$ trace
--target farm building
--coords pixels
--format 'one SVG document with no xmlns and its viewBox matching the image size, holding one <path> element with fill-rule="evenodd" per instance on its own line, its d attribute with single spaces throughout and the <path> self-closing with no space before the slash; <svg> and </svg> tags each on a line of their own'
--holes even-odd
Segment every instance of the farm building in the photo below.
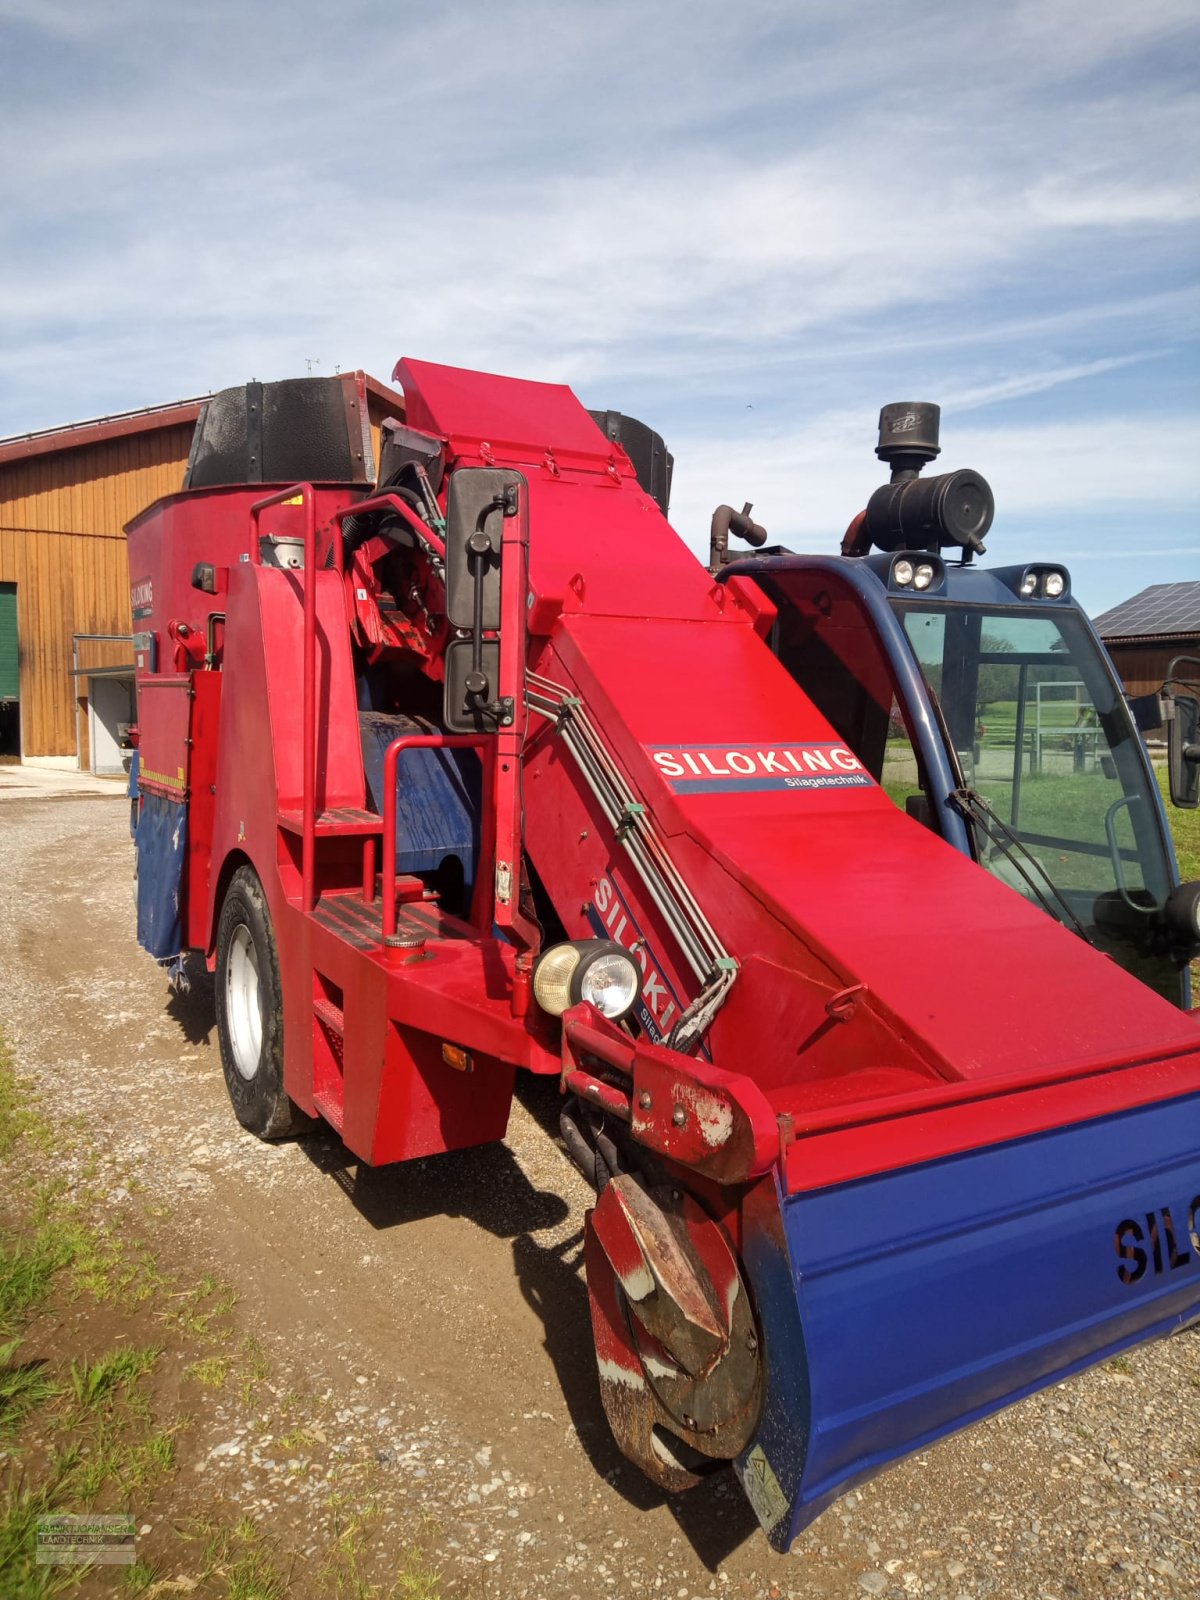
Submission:
<svg viewBox="0 0 1200 1600">
<path fill-rule="evenodd" d="M 1200 656 L 1200 580 L 1152 585 L 1094 619 L 1094 626 L 1105 644 L 1128 695 L 1132 697 L 1154 694 L 1161 689 L 1173 658 L 1180 655 Z M 1188 675 L 1200 675 L 1200 668 Z"/>
<path fill-rule="evenodd" d="M 183 489 L 196 422 L 206 401 L 201 397 L 0 440 L 0 759 L 82 768 L 100 773 L 121 771 L 123 726 L 132 718 L 133 676 L 132 618 L 124 526 L 154 500 Z M 361 372 L 341 377 L 348 417 L 366 413 L 377 450 L 379 422 L 388 415 L 403 416 L 403 397 Z"/>
</svg>

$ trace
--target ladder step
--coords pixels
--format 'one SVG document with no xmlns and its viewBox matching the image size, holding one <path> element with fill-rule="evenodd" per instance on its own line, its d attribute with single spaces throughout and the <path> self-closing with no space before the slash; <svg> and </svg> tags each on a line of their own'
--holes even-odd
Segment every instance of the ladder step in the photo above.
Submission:
<svg viewBox="0 0 1200 1600">
<path fill-rule="evenodd" d="M 344 1011 L 331 1001 L 322 996 L 314 1000 L 313 1009 L 315 1017 L 319 1020 L 332 1032 L 339 1037 L 344 1037 Z"/>
<path fill-rule="evenodd" d="M 328 1089 L 314 1092 L 314 1103 L 317 1110 L 338 1135 L 342 1133 L 344 1122 L 344 1108 L 341 1100 Z"/>
<path fill-rule="evenodd" d="M 314 833 L 318 837 L 343 836 L 368 836 L 382 833 L 383 821 L 378 814 L 358 808 L 346 807 L 318 813 L 315 819 Z M 289 810 L 278 812 L 278 825 L 286 831 L 296 834 L 303 834 L 303 815 L 301 811 Z"/>
</svg>

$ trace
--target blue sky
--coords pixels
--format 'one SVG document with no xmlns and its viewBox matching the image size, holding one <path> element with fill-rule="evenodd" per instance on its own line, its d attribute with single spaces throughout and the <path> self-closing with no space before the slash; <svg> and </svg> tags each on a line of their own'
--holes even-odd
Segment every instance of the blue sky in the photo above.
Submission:
<svg viewBox="0 0 1200 1600">
<path fill-rule="evenodd" d="M 714 504 L 749 499 L 776 540 L 827 551 L 882 475 L 872 451 L 879 404 L 914 397 L 942 403 L 943 465 L 973 465 L 993 483 L 998 507 L 990 557 L 1064 559 L 1085 607 L 1098 612 L 1149 583 L 1200 576 L 1200 16 L 1191 0 L 1040 0 L 1003 4 L 670 0 L 312 3 L 0 0 L 0 433 L 8 434 L 258 379 L 361 366 L 386 379 L 401 354 L 571 383 L 586 403 L 638 414 L 665 434 L 677 458 L 673 522 L 701 550 Z"/>
</svg>

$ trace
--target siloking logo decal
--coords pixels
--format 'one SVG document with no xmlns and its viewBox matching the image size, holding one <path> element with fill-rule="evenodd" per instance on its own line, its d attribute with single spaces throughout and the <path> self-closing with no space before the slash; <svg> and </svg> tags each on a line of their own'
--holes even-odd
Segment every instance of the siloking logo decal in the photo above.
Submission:
<svg viewBox="0 0 1200 1600">
<path fill-rule="evenodd" d="M 676 991 L 666 977 L 636 923 L 631 908 L 610 877 L 603 875 L 597 881 L 593 900 L 586 913 L 596 937 L 613 940 L 628 949 L 638 962 L 642 973 L 642 987 L 634 1012 L 647 1036 L 656 1044 L 666 1040 L 684 1007 Z M 708 1049 L 702 1045 L 697 1053 L 710 1060 Z"/>
<path fill-rule="evenodd" d="M 648 754 L 674 794 L 730 793 L 778 790 L 800 791 L 874 787 L 873 780 L 855 754 L 841 743 L 809 743 L 766 746 L 751 744 L 688 746 L 647 746 Z"/>
<path fill-rule="evenodd" d="M 131 584 L 131 607 L 134 620 L 143 620 L 152 614 L 153 606 L 153 586 L 151 578 L 147 577 L 138 580 Z"/>
</svg>

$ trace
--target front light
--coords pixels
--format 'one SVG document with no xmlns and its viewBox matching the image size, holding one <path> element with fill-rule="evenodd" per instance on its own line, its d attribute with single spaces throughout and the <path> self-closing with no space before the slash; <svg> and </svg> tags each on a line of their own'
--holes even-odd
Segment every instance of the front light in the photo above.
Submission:
<svg viewBox="0 0 1200 1600">
<path fill-rule="evenodd" d="M 904 558 L 894 564 L 892 571 L 893 581 L 899 586 L 906 587 L 913 583 L 914 571 L 912 563 Z"/>
<path fill-rule="evenodd" d="M 1047 598 L 1056 599 L 1062 596 L 1065 588 L 1065 581 L 1062 574 L 1052 571 L 1046 575 L 1044 582 L 1044 592 Z"/>
<path fill-rule="evenodd" d="M 572 988 L 578 988 L 580 999 L 590 1004 L 608 1019 L 615 1020 L 625 1016 L 636 1001 L 640 988 L 640 969 L 625 951 L 618 947 L 599 951 L 589 959 L 584 956 L 577 969 L 577 984 L 573 983 Z"/>
<path fill-rule="evenodd" d="M 571 978 L 580 961 L 580 949 L 574 944 L 564 943 L 552 947 L 541 955 L 534 968 L 532 983 L 534 998 L 543 1011 L 552 1016 L 561 1016 L 572 1003 L 571 992 Z"/>
<path fill-rule="evenodd" d="M 544 952 L 535 965 L 532 979 L 534 998 L 541 1009 L 551 1016 L 560 1016 L 572 1005 L 585 1001 L 610 1020 L 619 1020 L 629 1013 L 640 994 L 641 976 L 639 965 L 630 953 L 614 941 L 595 939 L 555 945 Z"/>
<path fill-rule="evenodd" d="M 1032 596 L 1036 593 L 1037 585 L 1037 578 L 1035 573 L 1027 573 L 1023 578 L 1020 587 L 1020 594 L 1027 597 Z"/>
<path fill-rule="evenodd" d="M 914 578 L 914 587 L 919 590 L 927 589 L 933 581 L 935 575 L 933 566 L 928 563 L 922 563 L 916 567 Z"/>
</svg>

